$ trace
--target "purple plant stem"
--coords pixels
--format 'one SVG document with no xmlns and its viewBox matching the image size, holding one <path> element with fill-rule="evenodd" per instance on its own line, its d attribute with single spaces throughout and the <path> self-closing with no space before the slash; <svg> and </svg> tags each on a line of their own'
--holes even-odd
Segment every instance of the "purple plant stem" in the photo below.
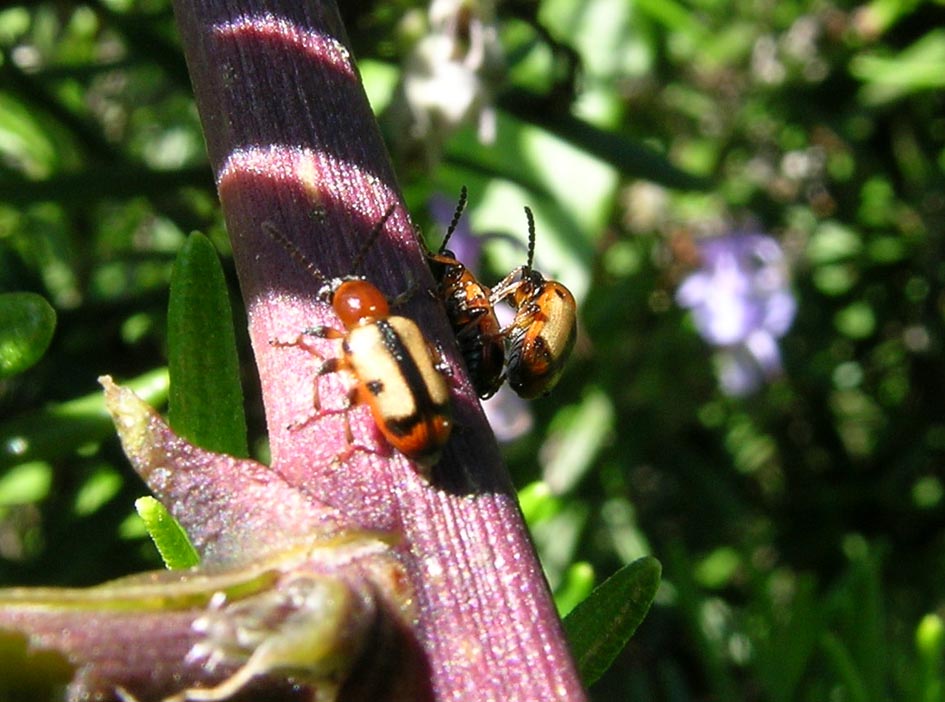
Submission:
<svg viewBox="0 0 945 702">
<path fill-rule="evenodd" d="M 428 655 L 437 700 L 581 700 L 585 698 L 548 590 L 494 440 L 463 371 L 441 308 L 425 292 L 432 284 L 351 56 L 335 3 L 311 1 L 175 0 L 176 12 L 244 296 L 268 420 L 274 469 L 322 502 L 344 511 L 362 527 L 402 533 L 402 549 L 418 602 L 420 639 Z M 397 312 L 415 319 L 430 339 L 441 344 L 453 372 L 454 434 L 428 481 L 381 438 L 366 407 L 344 409 L 344 387 L 336 376 L 319 378 L 320 413 L 314 410 L 312 389 L 320 359 L 309 350 L 272 341 L 293 341 L 302 330 L 320 324 L 338 326 L 328 307 L 316 299 L 317 282 L 262 227 L 268 221 L 293 241 L 327 278 L 349 274 L 360 243 L 392 203 L 396 207 L 361 270 L 391 298 L 416 283 L 419 291 Z M 334 344 L 324 340 L 310 342 L 321 357 L 338 354 Z M 345 423 L 355 439 L 349 447 Z"/>
</svg>

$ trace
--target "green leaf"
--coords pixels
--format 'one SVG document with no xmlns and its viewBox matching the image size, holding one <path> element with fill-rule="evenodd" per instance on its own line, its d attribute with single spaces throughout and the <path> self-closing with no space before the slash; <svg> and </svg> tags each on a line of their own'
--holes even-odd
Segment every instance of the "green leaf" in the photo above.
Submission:
<svg viewBox="0 0 945 702">
<path fill-rule="evenodd" d="M 114 435 L 114 424 L 106 409 L 102 391 L 95 392 L 66 402 L 52 404 L 40 410 L 24 414 L 0 424 L 0 469 L 34 461 L 51 461 L 66 456 L 82 447 L 94 444 Z M 145 373 L 125 383 L 126 387 L 132 390 L 144 401 L 153 406 L 161 405 L 166 398 L 168 380 L 166 370 L 162 368 Z"/>
<path fill-rule="evenodd" d="M 824 632 L 820 643 L 828 665 L 836 676 L 846 696 L 851 702 L 869 702 L 870 696 L 867 683 L 860 670 L 857 669 L 856 662 L 853 655 L 843 641 L 837 636 L 830 632 Z"/>
<path fill-rule="evenodd" d="M 189 568 L 195 566 L 199 563 L 199 556 L 189 540 L 184 530 L 160 502 L 152 497 L 146 496 L 136 500 L 135 507 L 164 562 L 167 568 L 172 570 Z"/>
<path fill-rule="evenodd" d="M 3 152 L 5 160 L 14 164 L 31 179 L 41 180 L 54 171 L 59 157 L 56 145 L 51 138 L 47 128 L 37 116 L 38 110 L 31 104 L 9 94 L 6 87 L 0 97 L 0 148 Z"/>
<path fill-rule="evenodd" d="M 714 549 L 698 563 L 695 569 L 694 576 L 696 580 L 702 587 L 718 590 L 728 586 L 742 565 L 742 558 L 737 549 L 729 546 L 722 546 Z"/>
<path fill-rule="evenodd" d="M 709 602 L 703 595 L 694 579 L 694 565 L 683 544 L 678 541 L 672 541 L 666 550 L 668 579 L 675 591 L 674 609 L 682 618 L 687 636 L 693 646 L 712 699 L 731 701 L 738 699 L 735 684 L 724 647 L 719 646 L 718 637 L 705 626 L 705 612 Z"/>
<path fill-rule="evenodd" d="M 663 25 L 669 29 L 692 38 L 700 40 L 710 36 L 710 32 L 704 24 L 699 21 L 697 14 L 684 4 L 666 0 L 639 0 L 636 4 L 639 11 L 651 19 Z"/>
<path fill-rule="evenodd" d="M 918 689 L 916 699 L 922 702 L 938 702 L 945 698 L 945 677 L 943 677 L 943 651 L 945 651 L 945 626 L 941 617 L 933 613 L 925 615 L 916 628 L 915 637 L 915 642 L 919 660 L 918 672 L 916 676 Z"/>
<path fill-rule="evenodd" d="M 667 187 L 684 190 L 707 190 L 710 186 L 710 181 L 682 170 L 671 163 L 668 158 L 642 143 L 613 131 L 602 129 L 568 113 L 558 113 L 548 109 L 538 98 L 520 92 L 502 95 L 498 102 L 500 107 L 518 118 L 541 127 L 570 143 L 587 154 L 598 158 L 614 167 L 625 177 L 642 178 Z"/>
<path fill-rule="evenodd" d="M 53 473 L 52 468 L 48 463 L 39 461 L 24 463 L 15 467 L 0 476 L 0 507 L 33 503 L 43 499 L 48 495 Z"/>
<path fill-rule="evenodd" d="M 8 377 L 26 370 L 40 359 L 51 341 L 56 323 L 56 313 L 44 298 L 36 294 L 27 292 L 0 294 L 0 378 Z"/>
<path fill-rule="evenodd" d="M 111 466 L 105 463 L 95 468 L 75 493 L 73 509 L 77 515 L 84 516 L 94 514 L 118 494 L 124 482 L 122 475 Z"/>
<path fill-rule="evenodd" d="M 851 259 L 861 252 L 863 246 L 861 238 L 854 230 L 835 221 L 828 221 L 819 226 L 810 239 L 807 248 L 807 257 L 814 266 L 830 264 Z"/>
<path fill-rule="evenodd" d="M 579 670 L 586 685 L 591 685 L 605 672 L 633 634 L 650 608 L 660 582 L 661 568 L 660 562 L 651 557 L 644 557 L 625 566 L 598 587 L 564 619 L 564 627 L 571 645 Z"/>
<path fill-rule="evenodd" d="M 564 409 L 555 420 L 551 433 L 560 448 L 549 455 L 544 468 L 544 478 L 555 494 L 562 495 L 572 491 L 597 462 L 599 454 L 608 440 L 613 436 L 615 417 L 615 411 L 610 398 L 601 390 L 592 388 L 585 394 L 580 403 Z"/>
<path fill-rule="evenodd" d="M 543 481 L 536 481 L 522 488 L 518 493 L 519 504 L 526 522 L 532 530 L 538 524 L 551 518 L 560 513 L 562 508 L 561 499 L 553 494 L 548 484 Z"/>
<path fill-rule="evenodd" d="M 169 371 L 170 375 L 169 421 L 176 433 L 205 449 L 241 457 L 248 456 L 247 435 L 232 313 L 223 272 L 211 242 L 203 234 L 196 233 L 190 236 L 178 255 L 171 278 L 168 320 Z"/>
<path fill-rule="evenodd" d="M 876 315 L 871 306 L 867 302 L 859 301 L 851 304 L 836 313 L 834 319 L 835 326 L 840 333 L 851 339 L 865 339 L 873 334 L 877 325 Z"/>
<path fill-rule="evenodd" d="M 764 584 L 764 594 L 757 599 L 756 610 L 749 617 L 754 650 L 752 667 L 764 690 L 765 699 L 775 702 L 789 702 L 802 696 L 804 674 L 809 667 L 819 641 L 823 637 L 827 615 L 813 577 L 803 576 L 791 582 L 793 597 L 787 602 L 769 590 L 777 590 L 771 584 Z"/>
<path fill-rule="evenodd" d="M 923 91 L 939 90 L 945 86 L 945 30 L 939 29 L 931 30 L 897 55 L 892 57 L 864 54 L 854 57 L 850 63 L 850 73 L 865 84 L 859 95 L 860 102 L 867 105 L 881 105 Z"/>
</svg>

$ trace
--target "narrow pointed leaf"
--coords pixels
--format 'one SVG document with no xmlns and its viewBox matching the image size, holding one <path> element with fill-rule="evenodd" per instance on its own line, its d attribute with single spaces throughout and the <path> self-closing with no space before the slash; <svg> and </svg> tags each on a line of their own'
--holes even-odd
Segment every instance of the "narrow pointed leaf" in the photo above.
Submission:
<svg viewBox="0 0 945 702">
<path fill-rule="evenodd" d="M 199 563 L 199 556 L 181 526 L 168 512 L 160 502 L 151 497 L 143 497 L 135 501 L 135 507 L 164 562 L 167 568 L 172 570 L 189 568 Z"/>
<path fill-rule="evenodd" d="M 170 377 L 169 422 L 177 433 L 203 448 L 240 457 L 248 456 L 246 426 L 232 313 L 223 272 L 210 240 L 196 232 L 190 236 L 177 257 L 171 281 L 168 324 L 169 368 Z"/>
<path fill-rule="evenodd" d="M 651 557 L 644 557 L 625 566 L 598 587 L 564 619 L 564 626 L 584 682 L 589 686 L 601 677 L 624 647 L 649 610 L 660 582 L 661 568 L 660 562 Z"/>
<path fill-rule="evenodd" d="M 44 298 L 36 294 L 27 292 L 0 294 L 0 378 L 11 376 L 27 369 L 39 360 L 46 350 L 52 338 L 56 322 L 56 313 Z"/>
</svg>

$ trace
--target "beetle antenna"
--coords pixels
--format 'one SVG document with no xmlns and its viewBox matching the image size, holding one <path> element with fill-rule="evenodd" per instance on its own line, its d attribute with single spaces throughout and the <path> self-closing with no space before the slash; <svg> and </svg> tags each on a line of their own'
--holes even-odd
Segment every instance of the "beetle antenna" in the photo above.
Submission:
<svg viewBox="0 0 945 702">
<path fill-rule="evenodd" d="M 267 220 L 262 223 L 262 230 L 275 241 L 282 245 L 284 249 L 316 279 L 320 286 L 324 286 L 327 282 L 324 276 L 314 263 L 301 251 L 301 249 L 270 221 Z"/>
<path fill-rule="evenodd" d="M 527 205 L 524 208 L 528 224 L 528 235 L 529 233 L 528 245 L 527 262 L 524 271 L 525 274 L 530 273 L 532 268 L 534 255 L 536 234 L 535 233 L 535 223 L 532 211 Z"/>
<path fill-rule="evenodd" d="M 467 189 L 465 185 L 461 185 L 459 199 L 451 221 L 449 225 L 445 236 L 441 244 L 439 251 L 441 253 L 445 251 L 449 240 L 456 229 L 467 204 Z"/>
<path fill-rule="evenodd" d="M 391 204 L 372 229 L 354 259 L 351 269 L 352 273 L 356 272 L 362 263 L 368 251 L 375 242 L 381 233 L 387 221 L 395 210 L 397 204 Z"/>
</svg>

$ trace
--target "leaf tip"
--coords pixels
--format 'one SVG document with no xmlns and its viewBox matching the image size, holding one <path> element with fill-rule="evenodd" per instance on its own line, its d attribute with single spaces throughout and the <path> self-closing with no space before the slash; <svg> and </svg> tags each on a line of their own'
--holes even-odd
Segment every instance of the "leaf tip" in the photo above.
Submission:
<svg viewBox="0 0 945 702">
<path fill-rule="evenodd" d="M 146 446 L 148 435 L 148 421 L 150 414 L 150 407 L 145 403 L 131 390 L 116 384 L 109 375 L 99 376 L 98 381 L 104 389 L 106 408 L 112 418 L 126 452 L 129 456 L 140 452 Z"/>
</svg>

